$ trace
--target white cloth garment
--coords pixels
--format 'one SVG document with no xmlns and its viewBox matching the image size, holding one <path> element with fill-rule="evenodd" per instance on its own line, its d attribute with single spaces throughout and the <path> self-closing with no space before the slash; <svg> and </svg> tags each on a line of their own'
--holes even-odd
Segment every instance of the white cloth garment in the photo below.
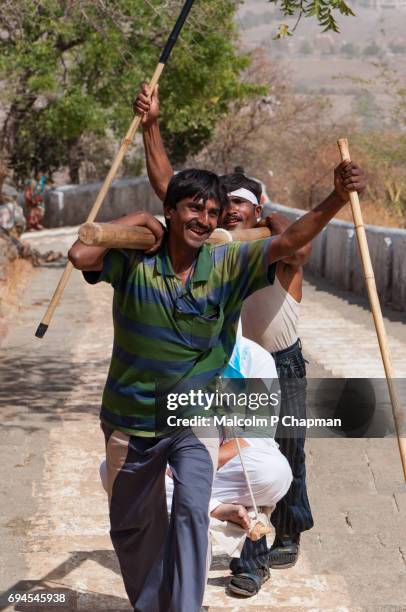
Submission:
<svg viewBox="0 0 406 612">
<path fill-rule="evenodd" d="M 268 286 L 254 293 L 244 301 L 241 313 L 242 325 L 244 336 L 257 343 L 270 352 L 274 352 L 288 348 L 298 340 L 298 324 L 300 309 L 300 304 L 284 289 L 276 275 L 273 285 Z"/>
<path fill-rule="evenodd" d="M 292 481 L 292 473 L 288 461 L 280 451 L 274 440 L 258 438 L 249 438 L 245 440 L 250 446 L 241 449 L 245 467 L 247 471 L 257 506 L 274 506 L 287 492 Z M 252 504 L 239 456 L 238 454 L 216 472 L 212 492 L 212 496 L 209 508 L 211 513 L 220 503 L 229 503 L 240 504 L 250 508 Z"/>
<path fill-rule="evenodd" d="M 211 542 L 216 548 L 218 553 L 224 553 L 231 557 L 240 557 L 248 533 L 241 527 L 234 523 L 221 521 L 211 517 L 210 520 L 210 536 Z M 273 507 L 269 507 L 266 512 L 259 512 L 258 518 L 261 523 L 266 526 L 270 526 L 269 517 L 273 510 Z M 252 509 L 248 509 L 248 514 L 251 520 L 257 521 L 256 512 Z"/>
<path fill-rule="evenodd" d="M 230 197 L 238 197 L 246 200 L 250 202 L 255 205 L 259 204 L 258 200 L 255 194 L 251 191 L 245 188 L 240 188 L 227 194 Z"/>
<path fill-rule="evenodd" d="M 250 446 L 241 449 L 245 465 L 251 484 L 255 500 L 258 506 L 274 506 L 287 492 L 292 481 L 292 473 L 288 461 L 280 451 L 274 440 L 258 438 L 250 438 L 245 440 Z M 238 454 L 217 470 L 214 480 L 209 510 L 211 513 L 220 503 L 229 503 L 240 504 L 250 508 L 252 504 L 241 463 L 240 458 Z M 168 510 L 170 513 L 173 491 L 173 479 L 166 475 L 166 489 Z"/>
</svg>

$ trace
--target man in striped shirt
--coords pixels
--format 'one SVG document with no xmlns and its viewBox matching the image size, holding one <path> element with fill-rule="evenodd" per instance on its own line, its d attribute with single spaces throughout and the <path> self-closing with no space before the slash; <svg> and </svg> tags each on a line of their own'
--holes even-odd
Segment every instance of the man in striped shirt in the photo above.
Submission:
<svg viewBox="0 0 406 612">
<path fill-rule="evenodd" d="M 165 194 L 164 209 L 168 232 L 148 213 L 132 213 L 116 222 L 127 225 L 147 225 L 158 238 L 156 253 L 145 253 L 86 246 L 78 240 L 69 251 L 69 258 L 91 284 L 105 280 L 114 287 L 113 313 L 114 343 L 111 364 L 103 395 L 101 418 L 106 444 L 107 480 L 110 508 L 111 536 L 119 561 L 127 593 L 135 612 L 199 612 L 203 598 L 207 565 L 208 533 L 208 509 L 214 472 L 217 466 L 218 438 L 210 431 L 188 427 L 165 436 L 161 429 L 160 413 L 166 410 L 159 397 L 161 388 L 208 388 L 226 365 L 233 349 L 243 299 L 274 281 L 275 262 L 292 255 L 316 236 L 346 202 L 336 193 L 278 236 L 249 243 L 231 243 L 215 248 L 205 245 L 228 201 L 226 190 L 215 173 L 199 170 L 185 170 L 171 178 Z M 164 478 L 168 462 L 174 478 L 173 507 L 169 526 L 166 512 Z M 345 178 L 347 190 L 355 187 L 352 174 Z"/>
<path fill-rule="evenodd" d="M 215 173 L 189 169 L 174 177 L 168 189 L 165 208 L 169 229 L 164 237 L 161 224 L 143 213 L 133 213 L 119 220 L 122 225 L 148 225 L 162 243 L 156 253 L 150 253 L 89 247 L 77 241 L 69 251 L 69 258 L 90 283 L 105 281 L 113 286 L 114 347 L 101 407 L 102 428 L 105 434 L 112 541 L 118 556 L 126 589 L 134 610 L 142 612 L 197 612 L 200 608 L 204 592 L 208 543 L 208 509 L 214 472 L 217 467 L 218 437 L 212 431 L 187 428 L 169 435 L 162 435 L 159 414 L 161 403 L 155 400 L 158 391 L 169 386 L 183 389 L 187 384 L 206 389 L 226 365 L 233 349 L 241 305 L 246 296 L 273 281 L 274 266 L 268 251 L 273 240 L 211 248 L 204 244 L 215 226 L 228 197 Z M 164 479 L 167 462 L 171 467 L 175 484 L 174 509 L 170 526 L 167 521 Z M 289 240 L 283 248 L 292 249 Z"/>
</svg>

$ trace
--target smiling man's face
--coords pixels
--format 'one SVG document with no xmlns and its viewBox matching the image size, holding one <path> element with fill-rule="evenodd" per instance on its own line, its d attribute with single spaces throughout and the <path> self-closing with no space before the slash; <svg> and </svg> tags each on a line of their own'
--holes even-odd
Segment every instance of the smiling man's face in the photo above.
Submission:
<svg viewBox="0 0 406 612">
<path fill-rule="evenodd" d="M 253 204 L 253 203 L 241 197 L 230 195 L 228 204 L 222 212 L 219 223 L 221 227 L 229 231 L 232 231 L 236 229 L 250 229 L 256 226 L 257 220 L 261 213 L 261 206 Z"/>
<path fill-rule="evenodd" d="M 200 248 L 217 226 L 220 213 L 220 206 L 215 200 L 211 199 L 204 201 L 198 198 L 194 199 L 190 197 L 181 200 L 177 203 L 175 208 L 166 207 L 165 212 L 165 216 L 170 222 L 170 235 L 180 249 L 183 246 L 187 246 L 192 249 L 196 250 Z"/>
</svg>

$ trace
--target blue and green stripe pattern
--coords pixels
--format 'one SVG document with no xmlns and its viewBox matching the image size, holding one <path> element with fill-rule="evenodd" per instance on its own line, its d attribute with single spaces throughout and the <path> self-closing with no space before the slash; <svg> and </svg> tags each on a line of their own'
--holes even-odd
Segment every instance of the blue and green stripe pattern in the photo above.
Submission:
<svg viewBox="0 0 406 612">
<path fill-rule="evenodd" d="M 254 292 L 273 282 L 276 265 L 268 266 L 268 249 L 272 238 L 249 242 L 237 242 L 215 247 L 205 245 L 200 249 L 190 281 L 185 287 L 174 273 L 165 241 L 158 253 L 151 256 L 135 250 L 111 250 L 105 255 L 102 272 L 83 272 L 86 281 L 92 284 L 102 281 L 110 283 L 114 289 L 113 307 L 114 341 L 111 361 L 102 401 L 101 419 L 109 426 L 133 435 L 152 437 L 160 434 L 156 414 L 160 410 L 157 389 L 207 388 L 221 373 L 230 358 L 235 342 L 237 326 L 243 300 Z"/>
</svg>

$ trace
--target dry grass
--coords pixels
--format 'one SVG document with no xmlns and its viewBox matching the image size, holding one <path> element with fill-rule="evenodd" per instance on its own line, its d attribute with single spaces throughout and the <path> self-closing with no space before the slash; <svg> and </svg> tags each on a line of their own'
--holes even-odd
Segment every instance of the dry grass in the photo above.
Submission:
<svg viewBox="0 0 406 612">
<path fill-rule="evenodd" d="M 403 221 L 397 214 L 390 211 L 384 203 L 370 200 L 361 201 L 362 214 L 365 224 L 395 228 L 402 227 Z M 351 208 L 348 206 L 343 209 L 336 217 L 339 219 L 352 222 Z"/>
<path fill-rule="evenodd" d="M 18 309 L 22 294 L 32 273 L 33 267 L 30 261 L 22 258 L 18 258 L 8 264 L 6 275 L 6 281 L 0 282 L 0 341 L 7 328 L 7 323 Z"/>
<path fill-rule="evenodd" d="M 361 206 L 364 223 L 366 225 L 370 225 L 397 228 L 403 228 L 403 220 L 396 214 L 390 211 L 384 203 L 363 199 L 361 202 Z M 337 214 L 335 218 L 349 222 L 353 222 L 350 204 L 348 205 Z M 290 207 L 302 208 L 299 206 L 294 206 L 290 203 Z"/>
</svg>

